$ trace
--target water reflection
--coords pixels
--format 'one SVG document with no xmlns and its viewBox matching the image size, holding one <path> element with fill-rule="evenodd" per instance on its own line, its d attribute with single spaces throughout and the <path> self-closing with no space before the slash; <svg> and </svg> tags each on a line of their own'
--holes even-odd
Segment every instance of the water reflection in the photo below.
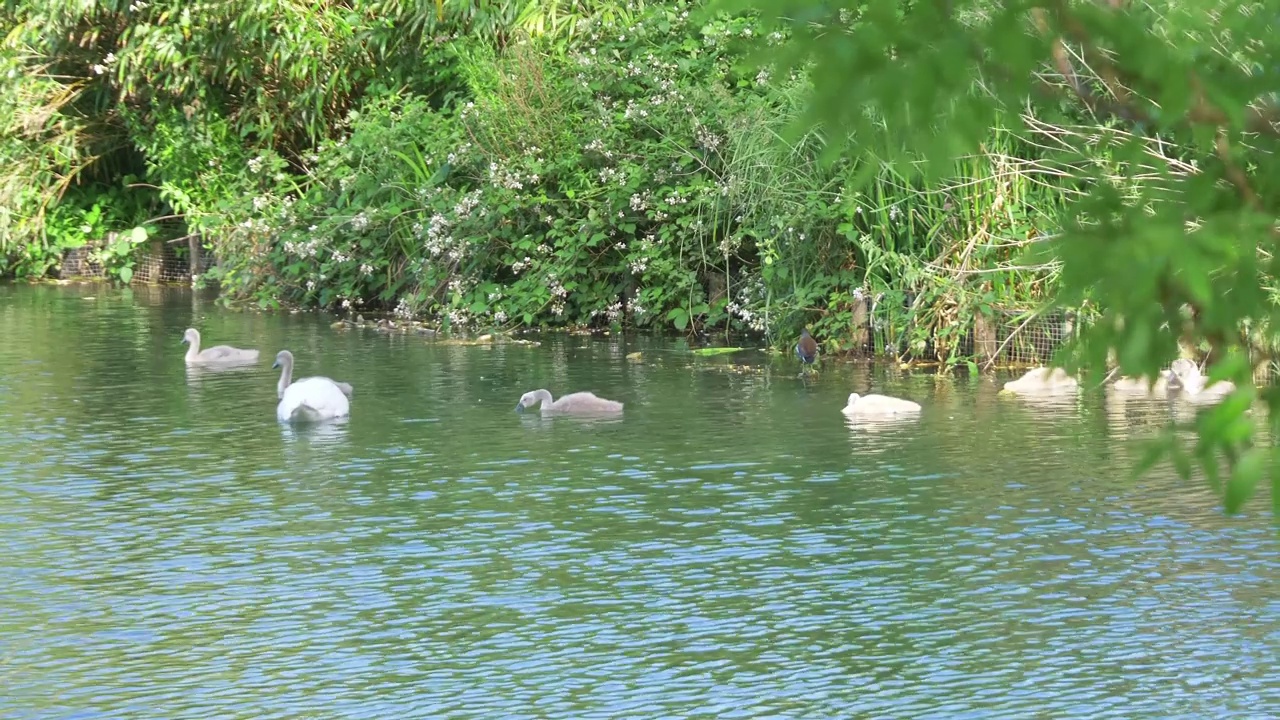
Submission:
<svg viewBox="0 0 1280 720">
<path fill-rule="evenodd" d="M 209 365 L 205 366 L 195 365 L 188 365 L 185 369 L 187 381 L 192 386 L 198 385 L 210 378 L 216 379 L 221 376 L 241 374 L 252 374 L 256 371 L 262 373 L 262 365 L 254 363 L 245 363 L 237 365 Z"/>
<path fill-rule="evenodd" d="M 997 384 L 825 363 L 816 375 L 797 381 L 794 364 L 734 357 L 753 371 L 697 371 L 679 344 L 660 339 L 544 336 L 542 346 L 444 347 L 419 338 L 332 331 L 320 316 L 224 314 L 185 293 L 122 295 L 96 287 L 92 303 L 57 289 L 0 287 L 0 337 L 24 339 L 0 347 L 0 531 L 6 551 L 0 572 L 1 717 L 775 717 L 1253 717 L 1280 702 L 1271 667 L 1280 630 L 1280 545 L 1261 505 L 1237 520 L 1222 517 L 1209 490 L 1160 470 L 1136 483 L 1127 478 L 1131 446 L 1115 438 L 1166 418 L 1169 409 L 1083 392 L 1060 403 L 996 396 Z M 172 333 L 195 324 L 313 357 L 309 373 L 361 381 L 349 419 L 296 427 L 275 422 L 275 376 L 264 368 L 190 374 L 170 348 Z M 621 417 L 579 418 L 513 412 L 521 393 L 542 386 L 586 388 L 628 403 Z M 899 422 L 852 422 L 839 411 L 854 388 L 909 398 L 925 406 L 920 416 Z"/>
<path fill-rule="evenodd" d="M 278 423 L 283 438 L 290 442 L 306 442 L 313 445 L 328 445 L 346 442 L 349 438 L 349 417 L 343 417 L 315 423 Z"/>
</svg>

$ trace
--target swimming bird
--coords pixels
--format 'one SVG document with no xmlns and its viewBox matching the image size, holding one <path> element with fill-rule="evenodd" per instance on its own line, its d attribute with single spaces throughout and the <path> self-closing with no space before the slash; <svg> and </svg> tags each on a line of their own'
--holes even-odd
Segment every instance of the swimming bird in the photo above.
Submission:
<svg viewBox="0 0 1280 720">
<path fill-rule="evenodd" d="M 885 395 L 871 394 L 863 396 L 852 392 L 848 397 L 847 405 L 841 411 L 847 415 L 866 416 L 895 416 L 918 413 L 922 408 L 918 403 Z"/>
<path fill-rule="evenodd" d="M 1153 383 L 1147 376 L 1132 377 L 1123 376 L 1115 381 L 1112 387 L 1117 391 L 1127 393 L 1142 393 L 1152 396 L 1167 394 L 1170 389 L 1171 380 L 1173 376 L 1171 370 L 1162 370 L 1156 377 Z"/>
<path fill-rule="evenodd" d="M 220 345 L 201 350 L 201 335 L 195 328 L 187 328 L 183 336 L 183 342 L 188 343 L 189 347 L 184 357 L 186 364 L 217 364 L 252 363 L 258 361 L 259 353 L 258 349 L 241 349 L 225 345 Z"/>
<path fill-rule="evenodd" d="M 548 390 L 540 389 L 522 394 L 515 410 L 521 411 L 525 408 L 540 403 L 541 414 L 600 414 L 621 412 L 624 408 L 622 403 L 601 398 L 590 392 L 579 392 L 568 394 L 555 401 Z"/>
<path fill-rule="evenodd" d="M 281 375 L 278 385 L 278 394 L 280 401 L 277 407 L 277 419 L 282 422 L 314 422 L 348 416 L 350 407 L 348 396 L 333 380 L 325 377 L 309 377 L 291 383 L 292 370 L 294 361 L 292 353 L 283 349 L 277 355 L 271 368 L 281 368 Z"/>
<path fill-rule="evenodd" d="M 1181 358 L 1173 363 L 1170 371 L 1172 375 L 1170 386 L 1181 393 L 1186 398 L 1197 402 L 1201 401 L 1210 402 L 1219 400 L 1232 392 L 1236 389 L 1235 384 L 1225 380 L 1216 382 L 1211 385 L 1208 384 L 1208 377 L 1202 374 L 1198 366 L 1193 361 Z"/>
<path fill-rule="evenodd" d="M 1006 383 L 1000 391 L 1013 394 L 1024 393 L 1036 393 L 1055 392 L 1078 389 L 1079 381 L 1061 368 L 1038 367 L 1027 372 L 1020 378 Z"/>
<path fill-rule="evenodd" d="M 815 361 L 817 353 L 817 343 L 806 328 L 803 328 L 799 340 L 795 346 L 796 354 L 804 365 L 810 365 Z"/>
<path fill-rule="evenodd" d="M 277 385 L 277 395 L 278 399 L 283 397 L 286 390 L 290 385 L 292 372 L 293 358 L 292 354 L 287 351 L 281 351 L 272 367 L 283 367 L 282 373 Z M 348 383 L 337 381 L 327 377 L 318 378 L 332 382 L 349 400 L 353 395 L 353 387 Z M 288 353 L 288 358 L 287 365 L 281 362 L 281 354 Z"/>
</svg>

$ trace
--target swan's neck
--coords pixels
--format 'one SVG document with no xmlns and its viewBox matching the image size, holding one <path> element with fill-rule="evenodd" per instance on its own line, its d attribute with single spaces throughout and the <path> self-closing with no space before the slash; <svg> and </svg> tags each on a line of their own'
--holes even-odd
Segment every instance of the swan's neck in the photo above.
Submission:
<svg viewBox="0 0 1280 720">
<path fill-rule="evenodd" d="M 189 346 L 185 356 L 185 360 L 193 360 L 198 358 L 200 351 L 200 340 L 199 335 L 192 337 L 188 344 Z"/>
<path fill-rule="evenodd" d="M 278 397 L 282 396 L 285 391 L 291 383 L 292 367 L 292 362 L 286 362 L 282 364 L 280 378 L 278 382 Z"/>
<path fill-rule="evenodd" d="M 540 406 L 542 410 L 549 410 L 553 404 L 553 398 L 549 391 L 542 389 L 535 392 L 535 398 L 539 400 L 541 404 Z"/>
</svg>

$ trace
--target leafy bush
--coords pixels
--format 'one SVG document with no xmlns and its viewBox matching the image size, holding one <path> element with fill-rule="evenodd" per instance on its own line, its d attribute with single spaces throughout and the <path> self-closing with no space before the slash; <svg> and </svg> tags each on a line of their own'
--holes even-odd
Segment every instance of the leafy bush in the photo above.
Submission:
<svg viewBox="0 0 1280 720">
<path fill-rule="evenodd" d="M 19 4 L 8 59 L 20 44 L 80 78 L 65 86 L 51 68 L 33 75 L 44 93 L 60 87 L 96 122 L 75 124 L 73 114 L 54 112 L 68 146 L 48 167 L 48 175 L 88 185 L 144 173 L 134 205 L 153 209 L 103 229 L 120 233 L 158 216 L 181 216 L 182 226 L 153 228 L 166 238 L 197 234 L 214 249 L 219 267 L 206 278 L 221 282 L 229 301 L 376 309 L 435 317 L 453 326 L 608 325 L 716 328 L 769 333 L 783 343 L 800 324 L 810 324 L 831 352 L 851 347 L 850 325 L 864 304 L 876 309 L 880 347 L 955 358 L 964 340 L 957 320 L 999 303 L 1029 303 L 1044 291 L 1044 268 L 1002 270 L 1022 241 L 1053 225 L 1065 189 L 1036 162 L 1038 152 L 1004 131 L 990 131 L 987 151 L 959 161 L 945 178 L 930 182 L 896 157 L 882 136 L 866 137 L 858 162 L 831 156 L 826 134 L 788 132 L 804 116 L 812 78 L 806 66 L 787 71 L 756 63 L 750 52 L 757 39 L 783 48 L 784 33 L 765 34 L 755 16 L 699 16 L 700 2 L 650 5 L 608 3 L 493 4 L 485 14 L 457 4 L 355 3 L 351 9 L 237 2 L 187 8 L 167 1 L 86 12 L 73 4 Z M 50 208 L 68 200 L 54 188 L 40 201 Z M 32 136 L 26 151 L 49 148 L 49 139 Z M 69 217 L 93 207 L 70 202 Z M 86 30 L 90 18 L 108 30 Z"/>
<path fill-rule="evenodd" d="M 365 0 L 349 3 L 296 3 L 250 0 L 192 4 L 173 0 L 103 3 L 21 0 L 0 5 L 0 25 L 6 29 L 0 45 L 0 259 L 0 273 L 37 277 L 55 265 L 65 247 L 44 226 L 50 210 L 61 203 L 78 203 L 72 214 L 92 208 L 70 192 L 75 188 L 120 187 L 122 176 L 147 174 L 148 182 L 129 186 L 141 198 L 125 201 L 133 208 L 173 202 L 162 215 L 188 213 L 195 230 L 218 228 L 232 210 L 219 195 L 242 186 L 243 158 L 255 157 L 264 147 L 295 163 L 317 142 L 334 136 L 340 119 L 369 93 L 400 89 L 437 104 L 459 87 L 454 41 L 501 45 L 517 30 L 560 36 L 572 35 L 581 17 L 599 10 L 617 15 L 612 2 L 551 2 L 440 3 Z M 195 158 L 214 150 L 209 160 L 225 163 L 220 177 Z M 147 218 L 138 216 L 114 231 L 126 231 Z M 168 228 L 170 236 L 187 232 L 185 228 Z"/>
<path fill-rule="evenodd" d="M 231 295 L 267 304 L 292 302 L 332 307 L 395 307 L 402 315 L 429 314 L 457 327 L 543 324 L 713 326 L 760 332 L 782 330 L 810 318 L 838 351 L 860 297 L 894 309 L 890 325 L 921 350 L 927 337 L 947 353 L 959 347 L 955 318 L 983 304 L 1029 299 L 1028 273 L 998 271 L 975 279 L 956 273 L 1012 257 L 1015 247 L 994 247 L 991 238 L 1033 235 L 1035 227 L 1050 227 L 1061 191 L 1011 157 L 1019 148 L 1007 133 L 992 134 L 993 152 L 961 162 L 953 179 L 929 185 L 887 164 L 870 168 L 876 180 L 871 193 L 847 193 L 844 187 L 867 166 L 823 162 L 824 140 L 817 131 L 790 138 L 785 131 L 802 114 L 809 81 L 802 71 L 776 77 L 769 68 L 745 65 L 742 44 L 761 31 L 752 17 L 722 18 L 695 25 L 685 4 L 647 9 L 628 20 L 587 23 L 565 53 L 548 41 L 519 41 L 501 52 L 480 44 L 457 51 L 466 91 L 441 108 L 412 93 L 382 94 L 347 116 L 341 139 L 325 142 L 302 162 L 303 175 L 266 176 L 256 164 L 245 175 L 264 179 L 249 203 L 225 216 L 244 219 L 218 237 L 223 282 Z M 917 297 L 916 323 L 907 326 L 907 293 Z"/>
</svg>

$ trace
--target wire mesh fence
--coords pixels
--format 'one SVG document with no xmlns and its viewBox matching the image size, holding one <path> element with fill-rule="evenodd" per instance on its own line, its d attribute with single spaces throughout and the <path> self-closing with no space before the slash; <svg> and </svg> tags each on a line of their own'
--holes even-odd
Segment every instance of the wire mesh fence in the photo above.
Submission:
<svg viewBox="0 0 1280 720">
<path fill-rule="evenodd" d="M 88 246 L 67 250 L 61 259 L 59 276 L 63 279 L 83 278 L 88 279 L 97 279 L 105 276 L 104 268 L 94 259 L 92 252 L 93 248 Z"/>
<path fill-rule="evenodd" d="M 133 283 L 154 284 L 186 283 L 191 281 L 192 271 L 188 253 L 179 253 L 173 245 L 157 242 L 135 252 L 133 259 Z M 101 244 L 91 244 L 66 251 L 61 260 L 59 276 L 63 279 L 80 279 L 89 280 L 106 278 L 106 271 L 96 256 Z M 198 253 L 197 273 L 202 274 L 212 267 L 214 259 L 209 253 Z"/>
<path fill-rule="evenodd" d="M 1054 353 L 1074 334 L 1076 318 L 1073 313 L 1058 311 L 1038 314 L 1027 310 L 1007 309 L 995 312 L 991 318 L 979 318 L 974 325 L 975 343 L 974 354 L 983 361 L 993 365 L 1012 366 L 1038 366 L 1048 364 Z"/>
<path fill-rule="evenodd" d="M 998 309 L 989 316 L 961 319 L 949 325 L 933 322 L 932 337 L 912 339 L 911 325 L 915 320 L 910 306 L 888 308 L 872 300 L 853 311 L 848 345 L 854 354 L 865 356 L 889 355 L 931 360 L 944 356 L 971 358 L 990 365 L 1004 367 L 1033 366 L 1047 364 L 1059 347 L 1076 332 L 1076 317 L 1074 313 L 1059 311 L 1039 313 L 1026 309 L 1008 308 Z"/>
</svg>

